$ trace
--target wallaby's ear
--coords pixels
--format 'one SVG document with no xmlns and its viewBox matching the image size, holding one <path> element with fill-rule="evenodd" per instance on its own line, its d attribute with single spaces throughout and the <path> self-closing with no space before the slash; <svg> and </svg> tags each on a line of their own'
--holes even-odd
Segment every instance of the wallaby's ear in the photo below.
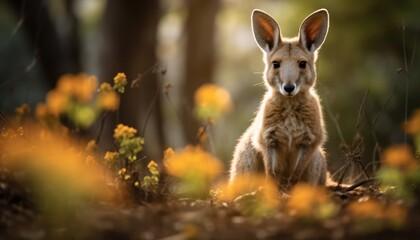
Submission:
<svg viewBox="0 0 420 240">
<path fill-rule="evenodd" d="M 264 51 L 268 52 L 272 50 L 281 43 L 281 34 L 280 29 L 276 21 L 269 15 L 261 10 L 255 9 L 252 14 L 252 29 L 254 36 L 255 40 L 260 48 Z"/>
<path fill-rule="evenodd" d="M 327 9 L 321 9 L 314 12 L 307 17 L 302 23 L 300 27 L 299 34 L 299 40 L 304 47 L 310 52 L 314 52 L 320 48 L 324 41 L 327 35 L 329 27 L 329 15 Z"/>
</svg>

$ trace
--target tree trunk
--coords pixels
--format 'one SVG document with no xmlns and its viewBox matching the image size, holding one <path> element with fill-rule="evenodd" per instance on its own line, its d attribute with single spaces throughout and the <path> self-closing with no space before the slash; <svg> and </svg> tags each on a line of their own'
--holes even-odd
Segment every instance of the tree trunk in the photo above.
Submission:
<svg viewBox="0 0 420 240">
<path fill-rule="evenodd" d="M 50 17 L 45 1 L 39 0 L 7 0 L 8 4 L 12 7 L 16 15 L 22 22 L 23 29 L 31 48 L 34 53 L 34 63 L 40 64 L 48 82 L 50 88 L 54 87 L 56 81 L 62 74 L 71 72 L 73 73 L 81 71 L 79 55 L 79 41 L 77 31 L 77 20 L 73 13 L 72 6 L 73 0 L 66 0 L 66 17 L 70 19 L 69 30 L 64 36 L 60 37 Z M 66 40 L 65 45 L 61 40 Z M 65 48 L 70 47 L 69 50 Z"/>
<path fill-rule="evenodd" d="M 196 119 L 193 112 L 194 102 L 194 91 L 203 84 L 212 81 L 215 62 L 215 19 L 220 6 L 219 0 L 190 0 L 188 3 L 188 17 L 186 21 L 187 40 L 186 45 L 186 49 L 185 82 L 182 90 L 184 98 L 181 102 L 182 106 L 184 129 L 184 135 L 187 141 L 191 143 L 195 142 L 199 124 Z"/>
<path fill-rule="evenodd" d="M 126 73 L 129 83 L 140 74 L 151 68 L 157 61 L 155 50 L 157 43 L 157 27 L 160 16 L 159 1 L 153 0 L 108 0 L 104 16 L 104 47 L 101 62 L 102 68 L 101 81 L 112 82 L 114 77 L 118 72 L 122 72 Z M 163 123 L 160 102 L 160 90 L 158 79 L 155 74 L 149 74 L 142 79 L 139 88 L 133 88 L 127 87 L 126 92 L 122 95 L 117 122 L 137 128 L 140 134 L 145 136 L 145 151 L 150 159 L 152 158 L 156 160 L 161 159 L 164 144 Z M 156 93 L 159 94 L 151 113 L 145 133 L 143 131 L 149 109 L 155 100 Z M 115 121 L 112 121 L 109 127 L 115 127 Z"/>
</svg>

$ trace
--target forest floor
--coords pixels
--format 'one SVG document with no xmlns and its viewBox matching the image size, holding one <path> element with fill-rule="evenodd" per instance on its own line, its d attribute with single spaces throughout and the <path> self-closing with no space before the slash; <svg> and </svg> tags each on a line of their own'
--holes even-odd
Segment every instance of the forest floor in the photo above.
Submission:
<svg viewBox="0 0 420 240">
<path fill-rule="evenodd" d="M 336 191 L 332 188 L 328 191 L 334 200 L 340 207 L 338 214 L 327 219 L 297 218 L 291 216 L 281 208 L 259 217 L 248 216 L 239 211 L 234 202 L 216 202 L 210 199 L 201 200 L 184 198 L 174 198 L 148 202 L 117 204 L 106 202 L 93 202 L 86 206 L 82 206 L 71 214 L 71 216 L 60 224 L 52 223 L 34 206 L 27 191 L 7 177 L 9 173 L 2 172 L 0 180 L 0 239 L 164 239 L 168 240 L 189 239 L 344 239 L 420 239 L 420 207 L 416 204 L 411 207 L 406 219 L 403 223 L 397 227 L 388 226 L 382 218 L 362 219 L 356 219 L 345 210 L 349 202 L 370 199 L 381 201 L 387 201 L 382 195 L 375 191 L 360 187 L 348 192 Z"/>
</svg>

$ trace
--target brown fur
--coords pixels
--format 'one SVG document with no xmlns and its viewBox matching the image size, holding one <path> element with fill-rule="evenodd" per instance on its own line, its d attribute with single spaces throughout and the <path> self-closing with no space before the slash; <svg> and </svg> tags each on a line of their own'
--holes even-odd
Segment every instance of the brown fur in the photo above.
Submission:
<svg viewBox="0 0 420 240">
<path fill-rule="evenodd" d="M 288 188 L 297 182 L 306 182 L 316 185 L 325 185 L 328 177 L 327 164 L 322 147 L 326 139 L 323 117 L 319 98 L 313 87 L 316 80 L 315 64 L 317 53 L 325 38 L 328 30 L 328 11 L 320 10 L 307 17 L 301 25 L 299 37 L 291 39 L 283 38 L 276 22 L 267 14 L 256 9 L 252 16 L 254 35 L 257 43 L 264 53 L 263 59 L 265 63 L 264 80 L 267 89 L 254 120 L 250 126 L 239 140 L 234 153 L 230 173 L 230 182 L 234 181 L 236 176 L 262 172 L 269 178 L 274 178 L 280 187 Z M 305 68 L 301 66 L 302 61 L 306 62 Z M 279 62 L 279 67 L 276 67 L 275 62 Z"/>
</svg>

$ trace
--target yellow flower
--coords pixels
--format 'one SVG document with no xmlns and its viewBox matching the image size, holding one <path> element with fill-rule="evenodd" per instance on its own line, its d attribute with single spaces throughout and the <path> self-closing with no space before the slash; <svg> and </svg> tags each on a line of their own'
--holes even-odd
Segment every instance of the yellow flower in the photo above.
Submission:
<svg viewBox="0 0 420 240">
<path fill-rule="evenodd" d="M 164 159 L 167 159 L 175 154 L 175 151 L 170 147 L 168 148 L 164 151 Z"/>
<path fill-rule="evenodd" d="M 420 132 L 420 109 L 416 109 L 413 113 L 411 117 L 407 121 L 404 126 L 405 130 L 407 133 L 412 135 L 419 134 Z"/>
<path fill-rule="evenodd" d="M 147 164 L 148 169 L 157 169 L 158 167 L 158 165 L 155 161 L 151 160 L 148 165 Z"/>
<path fill-rule="evenodd" d="M 24 134 L 24 130 L 22 126 L 18 127 L 18 129 L 16 131 L 19 136 L 23 136 Z"/>
<path fill-rule="evenodd" d="M 200 88 L 196 90 L 194 98 L 195 99 L 196 113 L 199 118 L 204 120 L 208 118 L 216 118 L 223 114 L 228 113 L 232 108 L 232 104 L 231 99 L 229 93 L 225 89 L 221 88 L 214 84 L 203 84 Z"/>
<path fill-rule="evenodd" d="M 127 83 L 127 79 L 125 74 L 123 73 L 118 73 L 114 78 L 114 89 L 115 89 L 120 93 L 124 93 L 125 87 L 125 86 Z"/>
<path fill-rule="evenodd" d="M 137 130 L 133 128 L 126 126 L 122 124 L 118 124 L 116 128 L 114 130 L 114 138 L 117 140 L 122 140 L 126 139 L 133 138 L 137 132 Z"/>
<path fill-rule="evenodd" d="M 347 208 L 347 212 L 354 218 L 357 220 L 385 220 L 389 224 L 395 227 L 399 227 L 403 225 L 407 217 L 407 209 L 399 204 L 395 203 L 385 204 L 376 200 L 368 199 L 364 201 L 354 202 L 356 201 L 350 203 Z"/>
<path fill-rule="evenodd" d="M 119 156 L 117 152 L 113 152 L 107 151 L 104 156 L 104 161 L 107 166 L 112 166 L 118 158 L 118 156 Z"/>
<path fill-rule="evenodd" d="M 46 98 L 46 104 L 48 108 L 49 112 L 50 112 L 56 116 L 62 113 L 66 110 L 68 101 L 68 97 L 64 94 L 60 92 L 53 90 L 52 90 L 48 92 Z"/>
<path fill-rule="evenodd" d="M 98 151 L 98 147 L 95 140 L 91 140 L 87 143 L 86 147 L 86 151 L 91 152 L 96 152 Z"/>
<path fill-rule="evenodd" d="M 127 79 L 125 73 L 118 73 L 114 78 L 114 84 L 117 85 L 123 85 L 127 84 Z"/>
<path fill-rule="evenodd" d="M 112 86 L 107 82 L 102 82 L 104 83 L 101 83 L 100 87 L 99 92 L 105 92 L 110 91 L 112 90 Z"/>
<path fill-rule="evenodd" d="M 165 161 L 168 173 L 174 176 L 181 178 L 186 178 L 193 175 L 207 179 L 212 179 L 221 173 L 222 166 L 219 160 L 215 158 L 211 155 L 203 150 L 199 147 L 193 146 L 187 146 L 180 151 L 174 154 L 171 154 L 163 160 Z"/>
<path fill-rule="evenodd" d="M 31 129 L 25 132 L 25 137 L 21 138 L 5 140 L 0 142 L 0 155 L 6 154 L 2 162 L 8 169 L 17 169 L 24 172 L 30 173 L 30 176 L 23 176 L 26 181 L 22 181 L 23 186 L 32 189 L 36 195 L 43 197 L 36 200 L 40 207 L 56 212 L 61 211 L 68 206 L 68 201 L 87 199 L 91 200 L 93 196 L 99 196 L 107 193 L 97 186 L 103 183 L 104 170 L 97 165 L 86 167 L 86 163 L 93 159 L 77 150 L 84 149 L 75 140 L 71 139 L 64 134 L 44 128 L 38 125 L 29 125 L 24 129 Z M 59 192 L 56 188 L 62 188 Z"/>
<path fill-rule="evenodd" d="M 69 97 L 75 97 L 79 101 L 84 102 L 88 102 L 93 98 L 93 94 L 97 87 L 97 80 L 95 76 L 89 76 L 85 74 L 81 73 L 76 75 L 68 74 L 63 75 L 58 81 L 57 86 L 55 90 Z"/>
<path fill-rule="evenodd" d="M 30 111 L 29 105 L 25 103 L 23 104 L 22 105 L 15 109 L 15 113 L 18 115 L 24 116 L 28 114 Z"/>
<path fill-rule="evenodd" d="M 125 174 L 127 171 L 127 169 L 125 168 L 121 168 L 118 172 L 119 175 L 121 176 L 125 175 Z"/>
<path fill-rule="evenodd" d="M 97 87 L 98 82 L 96 77 L 94 76 L 88 76 L 84 74 L 80 74 L 78 77 L 78 84 L 75 90 L 74 94 L 77 99 L 82 102 L 86 102 L 90 101 L 93 97 L 93 95 Z"/>
<path fill-rule="evenodd" d="M 290 197 L 288 200 L 287 205 L 289 209 L 289 213 L 296 216 L 301 217 L 326 218 L 336 213 L 337 209 L 336 207 L 327 195 L 325 189 L 320 187 L 304 183 L 299 183 L 293 187 L 290 193 Z"/>
<path fill-rule="evenodd" d="M 98 103 L 100 107 L 106 110 L 113 111 L 114 111 L 119 108 L 120 99 L 119 95 L 114 91 L 113 90 L 111 91 L 101 92 L 98 97 Z"/>
<path fill-rule="evenodd" d="M 70 74 L 65 74 L 61 76 L 57 82 L 56 90 L 61 93 L 66 95 L 69 96 L 73 95 L 74 92 L 77 85 L 77 84 L 75 81 L 75 76 Z"/>
<path fill-rule="evenodd" d="M 278 206 L 279 202 L 279 193 L 276 186 L 273 182 L 268 180 L 264 175 L 251 174 L 249 175 L 241 175 L 236 177 L 234 182 L 228 183 L 224 183 L 218 188 L 221 190 L 220 199 L 224 201 L 231 201 L 238 197 L 248 193 L 262 189 L 263 194 L 260 196 L 264 197 L 260 199 L 262 201 L 261 204 L 272 206 Z"/>
<path fill-rule="evenodd" d="M 383 158 L 382 160 L 385 165 L 392 167 L 398 167 L 408 169 L 412 169 L 416 167 L 418 165 L 416 160 L 411 150 L 408 146 L 404 145 L 396 145 L 388 148 L 383 152 Z"/>
</svg>

